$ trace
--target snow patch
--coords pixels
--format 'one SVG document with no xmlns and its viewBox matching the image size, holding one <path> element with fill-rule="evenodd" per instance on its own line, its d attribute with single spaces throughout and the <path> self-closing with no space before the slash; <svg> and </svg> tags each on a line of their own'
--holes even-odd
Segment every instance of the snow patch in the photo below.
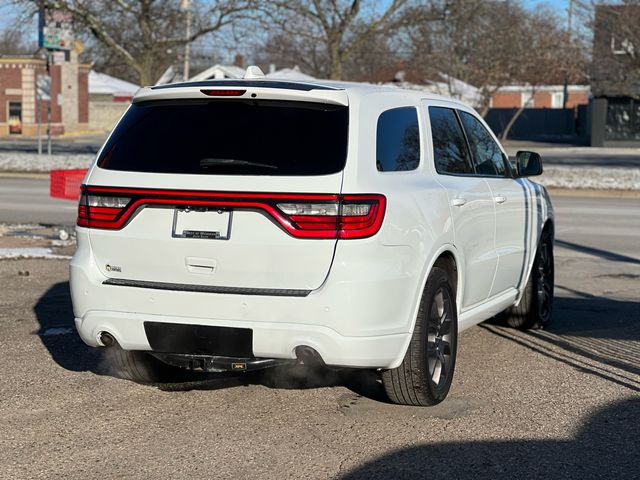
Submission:
<svg viewBox="0 0 640 480">
<path fill-rule="evenodd" d="M 544 168 L 543 176 L 531 178 L 535 181 L 547 187 L 554 188 L 577 189 L 616 190 L 640 190 L 640 169 L 636 168 L 612 168 L 590 167 L 549 166 Z"/>
<path fill-rule="evenodd" d="M 34 247 L 32 248 L 0 248 L 0 259 L 16 259 L 31 258 L 54 259 L 69 259 L 72 257 L 65 255 L 60 255 L 54 254 L 50 248 L 38 247 Z"/>
<path fill-rule="evenodd" d="M 12 152 L 0 152 L 0 171 L 41 172 L 48 172 L 54 169 L 88 169 L 96 156 L 92 154 L 52 154 L 51 157 L 44 155 L 40 156 L 36 153 Z"/>
</svg>

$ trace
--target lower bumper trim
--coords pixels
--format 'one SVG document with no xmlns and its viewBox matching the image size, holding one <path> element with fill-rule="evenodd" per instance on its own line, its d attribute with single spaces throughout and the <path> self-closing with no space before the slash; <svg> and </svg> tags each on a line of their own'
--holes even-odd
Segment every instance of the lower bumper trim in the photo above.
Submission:
<svg viewBox="0 0 640 480">
<path fill-rule="evenodd" d="M 307 297 L 312 290 L 292 289 L 279 289 L 257 288 L 234 287 L 171 283 L 163 282 L 144 281 L 114 278 L 110 278 L 102 282 L 105 285 L 165 290 L 178 291 L 241 295 L 275 296 L 288 297 Z"/>
</svg>

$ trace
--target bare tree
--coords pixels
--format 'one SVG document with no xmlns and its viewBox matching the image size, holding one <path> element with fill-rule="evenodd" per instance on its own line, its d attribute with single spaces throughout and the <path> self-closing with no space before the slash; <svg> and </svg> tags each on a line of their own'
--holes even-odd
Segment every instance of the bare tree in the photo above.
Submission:
<svg viewBox="0 0 640 480">
<path fill-rule="evenodd" d="M 579 44 L 573 42 L 569 32 L 562 29 L 552 15 L 544 11 L 540 11 L 528 17 L 522 28 L 521 35 L 520 56 L 514 77 L 529 86 L 529 100 L 518 108 L 501 133 L 501 139 L 506 139 L 511 129 L 526 107 L 530 107 L 536 93 L 542 85 L 560 84 L 564 81 L 573 82 L 586 80 L 585 72 L 587 67 L 586 59 Z"/>
<path fill-rule="evenodd" d="M 478 108 L 483 117 L 488 113 L 492 96 L 501 88 L 512 83 L 528 84 L 533 88 L 538 85 L 563 82 L 566 75 L 573 80 L 584 80 L 586 61 L 582 51 L 569 42 L 565 31 L 558 25 L 556 15 L 549 11 L 541 10 L 532 13 L 518 1 L 480 0 L 452 0 L 446 4 L 446 15 L 441 22 L 419 25 L 409 31 L 406 39 L 409 43 L 412 63 L 416 65 L 437 65 L 440 72 L 475 86 L 479 89 L 480 95 Z"/>
<path fill-rule="evenodd" d="M 384 6 L 380 2 L 363 0 L 266 0 L 263 4 L 265 15 L 264 19 L 272 28 L 277 27 L 280 33 L 271 40 L 284 38 L 300 52 L 306 52 L 316 75 L 336 79 L 343 79 L 345 63 L 360 49 L 365 48 L 369 41 L 381 35 L 391 35 L 394 31 L 410 22 L 428 21 L 433 15 L 432 9 L 424 8 L 430 3 L 426 0 L 392 0 Z"/>
<path fill-rule="evenodd" d="M 254 47 L 253 56 L 255 62 L 266 67 L 272 63 L 280 67 L 289 67 L 298 66 L 303 71 L 318 78 L 325 78 L 330 77 L 328 56 L 324 47 L 316 41 L 304 36 L 296 36 L 290 33 L 278 31 L 269 36 L 265 42 L 260 42 Z M 356 81 L 369 81 L 380 82 L 392 80 L 396 72 L 401 69 L 402 61 L 389 43 L 390 38 L 385 34 L 379 33 L 371 36 L 365 44 L 353 50 L 343 62 L 342 67 L 342 79 Z"/>
<path fill-rule="evenodd" d="M 592 71 L 594 91 L 595 96 L 607 95 L 640 98 L 640 0 L 627 0 L 619 5 L 598 5 L 595 9 L 594 34 L 594 50 Z"/>
<path fill-rule="evenodd" d="M 20 55 L 31 54 L 35 52 L 37 48 L 36 44 L 24 41 L 25 36 L 20 30 L 12 28 L 6 28 L 0 31 L 0 55 Z"/>
<path fill-rule="evenodd" d="M 253 56 L 254 62 L 261 65 L 266 66 L 273 64 L 279 67 L 290 67 L 299 66 L 302 71 L 318 78 L 325 78 L 327 70 L 326 54 L 315 41 L 305 37 L 297 37 L 291 33 L 279 31 L 275 31 L 264 41 L 258 41 L 254 47 Z"/>
<path fill-rule="evenodd" d="M 191 3 L 194 11 L 191 33 L 188 37 L 184 34 L 185 12 L 176 0 L 24 0 L 36 8 L 44 7 L 66 11 L 72 14 L 75 26 L 95 41 L 97 50 L 135 71 L 140 84 L 145 85 L 152 84 L 159 73 L 167 67 L 175 56 L 175 51 L 208 34 L 221 30 L 243 15 L 255 4 L 254 0 L 221 0 L 213 2 L 200 1 Z"/>
</svg>

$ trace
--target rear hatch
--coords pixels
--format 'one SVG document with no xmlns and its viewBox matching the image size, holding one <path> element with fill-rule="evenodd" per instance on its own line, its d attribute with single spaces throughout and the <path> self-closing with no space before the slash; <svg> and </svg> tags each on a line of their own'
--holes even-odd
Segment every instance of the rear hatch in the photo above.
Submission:
<svg viewBox="0 0 640 480">
<path fill-rule="evenodd" d="M 256 95 L 254 90 L 213 89 L 215 98 L 201 89 L 194 93 L 133 103 L 103 148 L 84 188 L 79 211 L 79 226 L 88 226 L 91 246 L 99 269 L 115 283 L 159 283 L 179 286 L 221 287 L 230 289 L 311 290 L 320 287 L 330 270 L 337 240 L 335 221 L 338 212 L 343 169 L 347 158 L 348 112 L 345 92 L 343 102 L 280 100 L 271 95 Z M 222 95 L 238 96 L 242 98 L 226 98 Z"/>
</svg>

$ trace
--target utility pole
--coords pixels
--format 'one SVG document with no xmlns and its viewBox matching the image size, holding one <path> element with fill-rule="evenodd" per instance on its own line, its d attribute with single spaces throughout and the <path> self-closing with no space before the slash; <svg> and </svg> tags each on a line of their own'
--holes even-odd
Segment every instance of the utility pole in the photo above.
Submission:
<svg viewBox="0 0 640 480">
<path fill-rule="evenodd" d="M 49 159 L 50 161 L 51 157 L 51 152 L 52 148 L 51 143 L 51 120 L 52 100 L 53 90 L 50 86 L 49 98 L 47 106 L 47 151 Z M 52 85 L 51 78 L 52 55 L 47 49 L 47 73 L 49 77 L 50 81 L 50 85 Z"/>
<path fill-rule="evenodd" d="M 184 59 L 183 76 L 183 81 L 187 81 L 190 75 L 189 76 L 190 64 L 189 66 L 190 58 L 190 40 L 191 34 L 192 12 L 190 6 L 190 0 L 182 0 L 181 5 L 181 9 L 186 10 L 186 26 Z"/>
<path fill-rule="evenodd" d="M 567 32 L 568 44 L 570 45 L 572 41 L 572 31 L 573 27 L 572 23 L 573 19 L 573 0 L 568 0 L 567 24 Z M 566 108 L 568 100 L 568 73 L 569 72 L 565 71 L 565 77 L 563 93 L 563 109 Z"/>
<path fill-rule="evenodd" d="M 571 40 L 573 24 L 572 26 L 573 14 L 573 6 L 574 0 L 569 0 L 568 13 L 568 25 L 567 27 L 569 34 Z"/>
<path fill-rule="evenodd" d="M 38 70 L 36 68 L 35 72 L 36 88 L 36 114 L 37 126 L 38 148 L 38 155 L 41 156 L 42 154 L 42 144 L 41 125 L 42 121 L 41 116 L 41 82 L 39 82 Z"/>
</svg>

